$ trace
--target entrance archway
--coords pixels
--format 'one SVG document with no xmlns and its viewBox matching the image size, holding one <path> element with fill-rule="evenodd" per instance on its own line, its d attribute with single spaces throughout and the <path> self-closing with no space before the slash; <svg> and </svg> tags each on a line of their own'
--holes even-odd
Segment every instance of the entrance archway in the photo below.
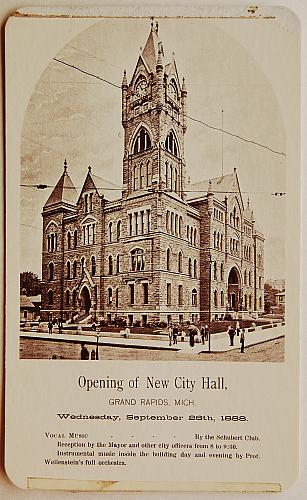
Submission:
<svg viewBox="0 0 307 500">
<path fill-rule="evenodd" d="M 90 293 L 87 287 L 85 286 L 84 286 L 81 292 L 81 303 L 82 301 L 81 307 L 85 314 L 89 314 L 89 313 L 91 306 L 91 300 Z"/>
<path fill-rule="evenodd" d="M 228 302 L 230 310 L 237 311 L 240 309 L 240 298 L 241 284 L 239 272 L 237 268 L 236 267 L 232 267 L 229 273 L 228 280 Z"/>
</svg>

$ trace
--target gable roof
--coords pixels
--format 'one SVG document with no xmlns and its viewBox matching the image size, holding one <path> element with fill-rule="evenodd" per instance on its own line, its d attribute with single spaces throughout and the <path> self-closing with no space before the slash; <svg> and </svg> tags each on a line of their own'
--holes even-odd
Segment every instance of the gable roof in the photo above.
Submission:
<svg viewBox="0 0 307 500">
<path fill-rule="evenodd" d="M 84 191 L 95 189 L 100 197 L 102 197 L 109 201 L 113 201 L 121 196 L 121 187 L 105 179 L 95 175 L 91 172 L 91 168 L 89 167 L 88 173 L 80 193 L 78 200 L 79 201 Z"/>
<path fill-rule="evenodd" d="M 216 177 L 211 179 L 211 190 L 216 198 L 221 201 L 224 201 L 225 197 L 230 195 L 233 191 L 234 194 L 239 186 L 236 172 L 231 172 L 233 173 L 222 176 Z M 189 185 L 189 191 L 191 191 L 187 193 L 187 200 L 190 201 L 202 198 L 207 195 L 209 187 L 209 180 L 205 180 L 200 182 Z M 241 196 L 240 187 L 239 189 L 240 196 Z"/>
<path fill-rule="evenodd" d="M 72 205 L 76 205 L 77 195 L 77 191 L 68 174 L 67 171 L 66 163 L 64 163 L 64 171 L 49 197 L 43 208 L 46 208 L 59 203 L 67 203 Z"/>
<path fill-rule="evenodd" d="M 142 52 L 142 57 L 151 72 L 155 72 L 158 53 L 159 43 L 160 41 L 157 32 L 153 26 L 153 24 L 144 48 Z"/>
</svg>

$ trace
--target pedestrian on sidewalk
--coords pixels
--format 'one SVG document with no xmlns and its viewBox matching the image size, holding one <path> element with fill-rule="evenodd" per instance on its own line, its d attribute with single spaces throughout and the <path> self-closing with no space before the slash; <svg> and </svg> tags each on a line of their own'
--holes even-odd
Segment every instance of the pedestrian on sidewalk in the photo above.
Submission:
<svg viewBox="0 0 307 500">
<path fill-rule="evenodd" d="M 209 335 L 209 329 L 208 325 L 205 325 L 205 341 L 208 341 Z"/>
<path fill-rule="evenodd" d="M 52 321 L 49 321 L 48 324 L 48 333 L 51 334 L 52 334 L 53 325 Z"/>
<path fill-rule="evenodd" d="M 94 349 L 92 349 L 91 352 L 91 360 L 96 360 L 96 354 Z"/>
<path fill-rule="evenodd" d="M 194 324 L 191 324 L 188 328 L 190 340 L 190 346 L 193 347 L 194 347 L 195 339 L 195 335 L 197 335 L 198 331 Z"/>
<path fill-rule="evenodd" d="M 234 346 L 235 329 L 234 329 L 232 325 L 229 325 L 228 329 L 228 333 L 230 340 L 230 346 Z"/>
<path fill-rule="evenodd" d="M 173 343 L 176 344 L 177 344 L 178 328 L 176 325 L 174 325 L 173 330 Z"/>
<path fill-rule="evenodd" d="M 241 348 L 241 353 L 244 353 L 245 341 L 245 330 L 243 327 L 240 338 Z"/>
<path fill-rule="evenodd" d="M 240 330 L 240 326 L 239 321 L 236 321 L 236 328 L 237 336 L 239 336 Z"/>
<path fill-rule="evenodd" d="M 173 345 L 172 344 L 173 334 L 173 328 L 171 323 L 170 322 L 168 329 L 169 342 L 169 346 Z"/>
<path fill-rule="evenodd" d="M 185 342 L 184 341 L 185 332 L 184 329 L 182 325 L 180 325 L 180 332 L 181 338 L 181 342 Z"/>
<path fill-rule="evenodd" d="M 202 343 L 204 346 L 205 340 L 205 330 L 204 326 L 201 326 L 201 332 L 200 330 Z"/>
<path fill-rule="evenodd" d="M 89 358 L 89 352 L 84 343 L 82 341 L 81 346 L 81 356 L 80 354 L 81 360 L 88 360 Z"/>
</svg>

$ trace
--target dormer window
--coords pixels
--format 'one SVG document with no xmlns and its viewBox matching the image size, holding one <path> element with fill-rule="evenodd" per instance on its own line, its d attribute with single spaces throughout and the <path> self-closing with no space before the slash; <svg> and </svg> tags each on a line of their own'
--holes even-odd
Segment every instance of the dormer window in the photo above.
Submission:
<svg viewBox="0 0 307 500">
<path fill-rule="evenodd" d="M 135 140 L 133 149 L 133 153 L 136 154 L 140 152 L 144 151 L 150 148 L 151 146 L 151 141 L 148 133 L 145 128 L 141 128 Z"/>
</svg>

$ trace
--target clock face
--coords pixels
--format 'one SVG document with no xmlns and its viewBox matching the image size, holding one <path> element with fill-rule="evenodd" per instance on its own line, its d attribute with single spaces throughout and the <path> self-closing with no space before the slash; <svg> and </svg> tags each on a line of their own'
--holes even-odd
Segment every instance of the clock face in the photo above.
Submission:
<svg viewBox="0 0 307 500">
<path fill-rule="evenodd" d="M 147 81 L 144 79 L 137 84 L 136 89 L 136 93 L 138 97 L 141 97 L 147 94 Z"/>
</svg>

